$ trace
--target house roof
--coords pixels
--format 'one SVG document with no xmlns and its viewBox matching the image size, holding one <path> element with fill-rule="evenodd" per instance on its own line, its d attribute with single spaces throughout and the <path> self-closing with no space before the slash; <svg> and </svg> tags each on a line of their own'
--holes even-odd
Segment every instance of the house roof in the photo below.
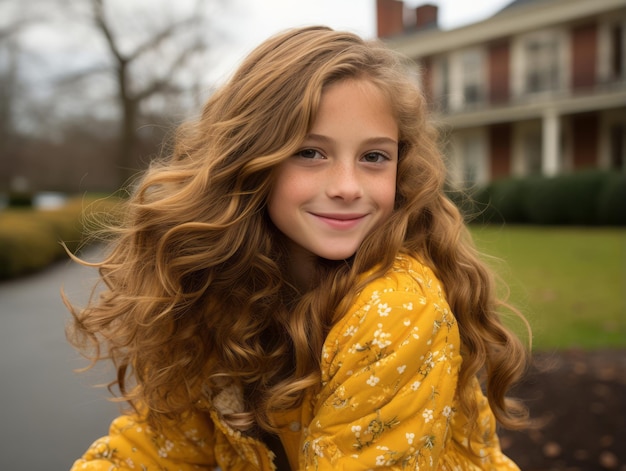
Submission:
<svg viewBox="0 0 626 471">
<path fill-rule="evenodd" d="M 524 5 L 537 3 L 541 1 L 546 1 L 544 0 L 513 0 L 508 4 L 501 8 L 495 15 L 496 15 L 506 10 Z"/>
<path fill-rule="evenodd" d="M 496 40 L 509 36 L 526 32 L 599 14 L 605 14 L 612 11 L 623 11 L 624 0 L 513 0 L 494 15 L 484 20 L 454 29 L 450 30 L 429 29 L 416 32 L 410 30 L 403 34 L 383 40 L 393 48 L 410 57 L 416 58 L 470 46 L 474 44 Z"/>
</svg>

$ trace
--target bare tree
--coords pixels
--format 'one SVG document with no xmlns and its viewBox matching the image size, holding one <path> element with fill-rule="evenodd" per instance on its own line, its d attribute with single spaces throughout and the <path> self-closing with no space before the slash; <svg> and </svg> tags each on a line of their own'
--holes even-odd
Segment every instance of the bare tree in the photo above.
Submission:
<svg viewBox="0 0 626 471">
<path fill-rule="evenodd" d="M 97 74 L 108 73 L 113 77 L 120 120 L 119 131 L 119 146 L 116 163 L 119 173 L 119 184 L 125 184 L 141 165 L 139 158 L 140 139 L 138 131 L 145 123 L 142 118 L 155 115 L 154 105 L 183 101 L 186 95 L 198 89 L 197 82 L 203 78 L 193 71 L 200 60 L 206 69 L 207 55 L 212 38 L 207 17 L 211 0 L 197 0 L 185 10 L 172 6 L 173 2 L 157 6 L 153 3 L 141 2 L 131 11 L 127 1 L 125 11 L 116 10 L 121 4 L 116 5 L 110 0 L 84 0 L 90 4 L 90 17 L 95 30 L 103 40 L 110 59 L 106 64 L 95 64 L 77 73 L 73 73 L 63 78 L 62 82 L 65 87 L 73 86 L 78 82 L 93 81 Z M 161 113 L 176 113 L 173 109 L 160 109 Z M 167 4 L 173 9 L 167 10 Z"/>
<path fill-rule="evenodd" d="M 118 175 L 113 187 L 123 185 L 158 149 L 165 131 L 182 118 L 201 101 L 199 90 L 205 95 L 210 89 L 209 64 L 214 45 L 227 36 L 211 20 L 225 11 L 225 0 L 133 0 L 6 0 L 0 0 L 0 155 L 0 186 L 7 184 L 15 173 L 30 172 L 27 177 L 41 189 L 52 187 L 72 188 L 72 184 L 60 185 L 60 176 L 76 179 L 76 175 L 90 175 L 80 178 L 79 189 L 103 188 L 95 179 L 101 176 L 111 183 L 111 170 L 103 171 L 105 165 L 115 168 Z M 8 159 L 6 147 L 10 141 L 7 136 L 14 138 L 16 152 Z M 92 148 L 85 144 L 90 137 L 94 139 Z M 116 125 L 114 136 L 110 135 L 111 125 Z M 41 150 L 50 145 L 49 153 Z"/>
<path fill-rule="evenodd" d="M 173 19 L 169 22 L 156 27 L 151 34 L 138 42 L 135 46 L 124 51 L 121 45 L 122 37 L 116 36 L 112 23 L 112 15 L 107 14 L 105 0 L 91 0 L 93 11 L 93 18 L 97 29 L 105 39 L 109 51 L 112 56 L 119 103 L 121 109 L 120 140 L 118 167 L 120 171 L 120 184 L 132 175 L 137 156 L 139 114 L 141 105 L 157 95 L 176 95 L 182 92 L 181 85 L 173 80 L 183 68 L 188 65 L 195 56 L 206 51 L 208 44 L 202 30 L 204 17 L 203 10 L 206 6 L 205 1 L 198 0 L 194 9 L 185 16 Z M 141 66 L 147 66 L 150 60 L 159 60 L 159 68 L 152 66 L 151 73 L 143 68 L 143 77 L 139 77 Z"/>
<path fill-rule="evenodd" d="M 13 104 L 18 86 L 17 73 L 17 61 L 18 49 L 15 41 L 9 40 L 8 35 L 3 37 L 4 30 L 0 30 L 0 39 L 2 43 L 2 49 L 0 52 L 0 61 L 2 64 L 0 67 L 0 188 L 9 186 L 13 173 L 13 168 L 16 160 L 10 155 L 14 136 L 13 111 Z"/>
<path fill-rule="evenodd" d="M 29 14 L 24 10 L 18 10 L 16 4 L 7 0 L 0 0 L 0 139 L 0 189 L 9 187 L 14 176 L 14 169 L 16 165 L 16 159 L 14 153 L 16 146 L 15 104 L 17 100 L 24 96 L 23 90 L 20 84 L 19 67 L 19 60 L 22 53 L 19 40 L 19 35 L 30 26 L 42 19 L 41 15 Z"/>
</svg>

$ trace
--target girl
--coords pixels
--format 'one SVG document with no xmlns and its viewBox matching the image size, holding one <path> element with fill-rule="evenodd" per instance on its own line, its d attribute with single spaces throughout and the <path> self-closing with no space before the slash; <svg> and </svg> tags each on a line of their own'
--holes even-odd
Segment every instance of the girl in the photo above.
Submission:
<svg viewBox="0 0 626 471">
<path fill-rule="evenodd" d="M 180 128 L 170 157 L 149 168 L 128 203 L 125 219 L 109 255 L 98 265 L 106 290 L 83 310 L 71 308 L 75 320 L 68 336 L 81 350 L 93 352 L 93 361 L 109 357 L 118 368 L 115 384 L 133 409 L 113 422 L 108 436 L 97 441 L 73 466 L 72 470 L 144 469 L 300 470 L 431 469 L 517 469 L 499 450 L 495 419 L 507 427 L 520 427 L 527 421 L 523 406 L 504 397 L 507 390 L 520 376 L 527 362 L 526 349 L 500 322 L 492 279 L 472 247 L 460 213 L 443 194 L 445 170 L 423 98 L 397 56 L 379 44 L 321 26 L 291 30 L 272 38 L 252 52 L 229 82 L 211 97 L 198 121 Z M 483 372 L 486 398 L 476 377 Z"/>
</svg>

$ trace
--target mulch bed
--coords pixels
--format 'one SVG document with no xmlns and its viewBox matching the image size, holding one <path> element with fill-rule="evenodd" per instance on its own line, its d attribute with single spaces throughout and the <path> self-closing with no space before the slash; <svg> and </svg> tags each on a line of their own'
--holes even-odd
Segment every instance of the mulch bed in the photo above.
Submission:
<svg viewBox="0 0 626 471">
<path fill-rule="evenodd" d="M 608 350 L 592 351 L 568 350 L 561 352 L 535 354 L 534 365 L 525 381 L 515 388 L 514 395 L 525 399 L 534 418 L 545 419 L 545 425 L 537 430 L 521 432 L 500 431 L 502 449 L 525 471 L 565 470 L 570 471 L 604 471 L 609 470 L 626 471 L 626 350 Z"/>
</svg>

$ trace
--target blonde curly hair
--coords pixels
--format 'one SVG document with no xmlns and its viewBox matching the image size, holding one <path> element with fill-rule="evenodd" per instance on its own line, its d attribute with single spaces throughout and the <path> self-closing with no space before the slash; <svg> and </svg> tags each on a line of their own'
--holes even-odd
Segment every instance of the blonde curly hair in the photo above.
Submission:
<svg viewBox="0 0 626 471">
<path fill-rule="evenodd" d="M 110 384 L 119 388 L 122 398 L 147 415 L 148 420 L 156 426 L 206 408 L 206 397 L 232 381 L 244 389 L 245 412 L 224 416 L 229 425 L 244 431 L 256 426 L 272 431 L 271 411 L 297 406 L 305 391 L 320 384 L 319 362 L 323 343 L 331 326 L 347 311 L 354 296 L 364 285 L 390 268 L 399 252 L 414 255 L 433 268 L 443 283 L 461 332 L 463 361 L 458 392 L 463 409 L 472 419 L 477 413 L 471 394 L 471 380 L 479 371 L 485 371 L 487 395 L 492 409 L 502 425 L 515 428 L 526 424 L 527 414 L 522 404 L 505 398 L 509 387 L 519 379 L 527 364 L 527 349 L 502 325 L 492 276 L 472 244 L 461 215 L 443 192 L 446 170 L 438 148 L 438 135 L 429 120 L 425 101 L 403 59 L 376 41 L 364 41 L 356 35 L 323 27 L 292 29 L 267 40 L 250 54 L 228 82 L 211 96 L 198 119 L 179 127 L 169 156 L 154 162 L 136 186 L 125 206 L 124 218 L 104 259 L 97 264 L 105 289 L 82 310 L 68 304 L 73 316 L 67 338 L 94 361 L 111 358 L 117 369 L 117 378 Z M 276 166 L 297 152 L 314 120 L 325 86 L 349 78 L 367 79 L 381 90 L 392 105 L 399 129 L 399 155 L 395 209 L 389 219 L 368 235 L 350 261 L 319 261 L 313 289 L 303 293 L 289 280 L 283 238 L 266 215 L 266 201 L 272 188 Z"/>
</svg>

